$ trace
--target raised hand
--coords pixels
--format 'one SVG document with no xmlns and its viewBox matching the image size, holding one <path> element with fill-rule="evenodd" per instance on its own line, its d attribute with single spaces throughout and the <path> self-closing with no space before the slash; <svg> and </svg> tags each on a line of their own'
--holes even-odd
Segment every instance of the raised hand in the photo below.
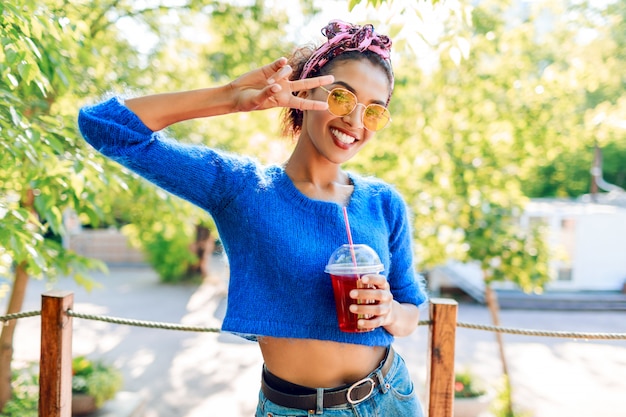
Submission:
<svg viewBox="0 0 626 417">
<path fill-rule="evenodd" d="M 293 93 L 314 88 L 332 83 L 335 77 L 330 75 L 292 81 L 288 79 L 293 69 L 287 63 L 287 59 L 283 57 L 271 63 L 241 76 L 229 84 L 236 98 L 236 111 L 249 111 L 266 109 L 276 107 L 283 107 L 296 108 L 302 110 L 326 110 L 328 104 L 324 101 L 312 100 L 296 96 Z"/>
</svg>

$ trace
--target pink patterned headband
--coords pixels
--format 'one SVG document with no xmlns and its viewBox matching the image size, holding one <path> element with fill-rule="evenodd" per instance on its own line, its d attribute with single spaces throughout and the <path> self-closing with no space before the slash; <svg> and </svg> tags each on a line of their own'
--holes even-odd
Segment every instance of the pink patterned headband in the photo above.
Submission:
<svg viewBox="0 0 626 417">
<path fill-rule="evenodd" d="M 303 68 L 300 79 L 306 78 L 312 73 L 317 73 L 324 65 L 337 56 L 346 51 L 359 51 L 363 52 L 367 50 L 371 51 L 378 55 L 386 61 L 390 62 L 390 50 L 392 43 L 389 37 L 385 35 L 377 34 L 374 30 L 373 25 L 367 24 L 363 26 L 355 25 L 338 20 L 331 20 L 329 24 L 322 29 L 322 33 L 328 40 L 317 49 L 308 60 Z"/>
</svg>

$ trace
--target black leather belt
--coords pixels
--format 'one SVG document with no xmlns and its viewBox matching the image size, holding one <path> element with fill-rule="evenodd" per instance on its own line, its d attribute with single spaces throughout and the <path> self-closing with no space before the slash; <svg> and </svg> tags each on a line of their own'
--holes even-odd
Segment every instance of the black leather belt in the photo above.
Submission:
<svg viewBox="0 0 626 417">
<path fill-rule="evenodd" d="M 366 377 L 352 384 L 337 388 L 325 389 L 323 393 L 323 403 L 322 407 L 332 407 L 350 404 L 357 404 L 365 400 L 370 397 L 380 382 L 376 375 L 380 368 L 383 377 L 387 375 L 393 363 L 394 352 L 391 347 L 382 365 Z M 264 368 L 263 370 L 261 388 L 263 393 L 267 399 L 280 406 L 304 410 L 316 410 L 318 404 L 315 389 L 311 388 L 312 393 L 299 395 L 287 393 L 271 386 L 267 379 L 278 377 L 272 375 L 268 376 L 268 371 Z"/>
</svg>

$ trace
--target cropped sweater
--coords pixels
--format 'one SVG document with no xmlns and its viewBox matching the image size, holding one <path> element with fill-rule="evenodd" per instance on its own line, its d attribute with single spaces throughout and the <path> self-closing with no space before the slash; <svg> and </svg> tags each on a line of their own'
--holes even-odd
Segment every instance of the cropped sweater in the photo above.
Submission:
<svg viewBox="0 0 626 417">
<path fill-rule="evenodd" d="M 341 206 L 335 203 L 310 199 L 298 190 L 280 165 L 263 166 L 252 159 L 202 146 L 183 144 L 170 139 L 162 132 L 153 132 L 117 97 L 81 109 L 78 120 L 81 134 L 95 149 L 164 189 L 204 209 L 213 217 L 229 261 L 230 269 L 227 309 L 221 330 L 252 339 L 262 336 L 315 339 L 374 346 L 389 346 L 394 337 L 383 328 L 361 333 L 346 333 L 339 330 L 335 309 L 331 280 L 324 268 L 333 250 L 347 241 Z M 426 298 L 422 283 L 414 271 L 410 228 L 405 205 L 399 194 L 383 181 L 351 174 L 354 190 L 347 207 L 354 242 L 368 244 L 379 254 L 395 301 L 420 305 Z"/>
</svg>

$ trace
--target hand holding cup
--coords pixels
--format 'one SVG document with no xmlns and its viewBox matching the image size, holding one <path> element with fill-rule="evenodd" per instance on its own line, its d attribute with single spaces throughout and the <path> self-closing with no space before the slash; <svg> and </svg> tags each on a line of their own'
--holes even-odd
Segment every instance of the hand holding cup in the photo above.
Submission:
<svg viewBox="0 0 626 417">
<path fill-rule="evenodd" d="M 350 297 L 357 302 L 350 305 L 349 311 L 359 317 L 357 321 L 357 327 L 362 331 L 372 330 L 378 327 L 382 327 L 390 322 L 393 302 L 393 296 L 390 290 L 389 284 L 385 276 L 378 274 L 371 274 L 361 276 L 362 288 L 354 289 L 350 291 Z"/>
</svg>

